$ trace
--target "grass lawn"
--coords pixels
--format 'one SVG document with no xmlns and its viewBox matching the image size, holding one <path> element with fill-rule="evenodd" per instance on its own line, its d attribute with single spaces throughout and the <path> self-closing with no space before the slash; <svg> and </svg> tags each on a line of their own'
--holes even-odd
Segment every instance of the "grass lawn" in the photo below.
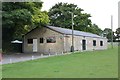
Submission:
<svg viewBox="0 0 120 80">
<path fill-rule="evenodd" d="M 102 51 L 92 51 L 82 52 L 66 55 L 61 56 L 57 56 L 41 59 L 30 61 L 22 62 L 11 64 L 9 64 L 3 65 L 3 78 L 117 78 L 118 76 L 118 49 L 116 46 L 114 49 L 110 49 Z"/>
<path fill-rule="evenodd" d="M 0 63 L 0 80 L 1 80 L 2 76 L 2 65 Z M 0 58 L 1 58 L 2 49 L 0 47 Z M 1 60 L 2 59 L 0 59 L 0 60 Z"/>
</svg>

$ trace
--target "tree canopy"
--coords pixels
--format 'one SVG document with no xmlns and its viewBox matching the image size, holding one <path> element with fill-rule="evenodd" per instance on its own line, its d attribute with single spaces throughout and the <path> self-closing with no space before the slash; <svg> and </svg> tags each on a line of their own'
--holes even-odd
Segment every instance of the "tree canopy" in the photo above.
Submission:
<svg viewBox="0 0 120 80">
<path fill-rule="evenodd" d="M 103 31 L 97 26 L 99 25 L 93 24 L 92 23 L 90 27 L 87 27 L 87 32 L 89 32 L 102 36 Z"/>
<path fill-rule="evenodd" d="M 55 26 L 66 28 L 72 29 L 71 28 L 72 24 L 71 17 L 71 13 L 75 14 L 74 15 L 73 17 L 74 25 L 74 29 L 77 30 L 83 31 L 90 32 L 97 34 L 102 31 L 96 24 L 92 24 L 92 22 L 89 18 L 91 17 L 91 15 L 87 13 L 83 13 L 84 10 L 78 7 L 76 7 L 78 6 L 74 4 L 62 3 L 57 3 L 59 4 L 55 4 L 49 11 L 50 23 L 50 25 Z"/>
<path fill-rule="evenodd" d="M 7 46 L 8 46 L 8 42 L 9 44 L 11 40 L 18 39 L 22 39 L 22 36 L 26 33 L 32 29 L 36 27 L 38 27 L 42 25 L 47 25 L 49 22 L 49 17 L 47 12 L 43 11 L 41 11 L 42 6 L 43 2 L 39 1 L 41 2 L 3 2 L 2 5 L 2 28 L 3 32 L 2 30 L 3 45 L 4 43 L 3 47 L 4 49 L 4 45 Z"/>
<path fill-rule="evenodd" d="M 2 5 L 3 11 L 2 15 L 3 14 L 2 18 L 3 22 L 3 28 L 12 29 L 12 32 L 15 32 L 15 35 L 17 35 L 18 31 L 19 30 L 24 32 L 22 33 L 23 35 L 25 31 L 24 30 L 26 29 L 30 30 L 28 29 L 32 29 L 41 25 L 44 25 L 49 23 L 49 18 L 47 14 L 47 12 L 41 12 L 40 10 L 42 6 L 42 2 L 14 2 L 16 3 L 12 2 L 7 3 L 9 2 L 3 2 Z M 20 33 L 19 36 L 21 33 L 20 31 Z M 27 28 L 26 27 L 27 25 Z"/>
<path fill-rule="evenodd" d="M 113 30 L 109 28 L 105 28 L 103 31 L 104 36 L 108 39 L 109 43 L 111 41 L 112 37 L 113 36 L 113 38 L 114 42 L 116 38 L 114 32 L 112 31 Z M 111 34 L 113 33 L 113 35 Z"/>
<path fill-rule="evenodd" d="M 120 42 L 120 27 L 118 28 L 117 28 L 115 32 L 117 35 L 116 36 L 116 40 L 117 38 Z"/>
</svg>

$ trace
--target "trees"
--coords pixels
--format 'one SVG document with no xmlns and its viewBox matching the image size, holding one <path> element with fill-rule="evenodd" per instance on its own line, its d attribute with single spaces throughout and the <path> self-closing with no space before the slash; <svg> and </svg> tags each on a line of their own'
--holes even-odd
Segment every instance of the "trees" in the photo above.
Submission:
<svg viewBox="0 0 120 80">
<path fill-rule="evenodd" d="M 102 31 L 96 24 L 92 24 L 92 22 L 89 18 L 92 16 L 89 14 L 81 12 L 85 10 L 82 9 L 77 7 L 78 6 L 74 4 L 62 3 L 57 3 L 59 4 L 55 4 L 49 11 L 50 23 L 50 25 L 55 26 L 66 28 L 72 29 L 71 28 L 71 23 L 72 25 L 71 18 L 71 13 L 75 14 L 74 15 L 73 20 L 74 18 L 74 29 L 77 30 L 88 32 L 94 33 L 99 35 Z"/>
<path fill-rule="evenodd" d="M 40 10 L 42 7 L 42 2 L 3 2 L 2 5 L 2 24 L 3 22 L 2 27 L 2 32 L 3 36 L 2 34 L 3 44 L 3 49 L 7 49 L 7 45 L 9 49 L 9 47 L 10 41 L 16 39 L 22 39 L 23 34 L 27 33 L 30 30 L 36 27 L 50 23 L 49 22 L 49 18 L 47 14 L 47 12 L 43 11 L 45 12 L 41 12 Z"/>
<path fill-rule="evenodd" d="M 109 28 L 105 28 L 103 31 L 104 35 L 108 40 L 110 42 L 112 38 L 111 34 L 112 36 L 112 31 L 113 33 L 113 41 L 115 41 L 115 35 L 113 31 Z"/>
<path fill-rule="evenodd" d="M 90 14 L 84 13 L 82 13 L 83 9 L 77 7 L 77 5 L 65 3 L 59 3 L 54 6 L 49 10 L 50 24 L 51 25 L 60 27 L 69 28 L 71 29 L 71 23 L 72 25 L 71 18 L 71 13 L 75 14 L 74 15 L 74 19 L 73 17 L 74 21 L 74 29 L 79 30 L 85 30 L 85 26 L 86 27 L 89 25 L 91 25 L 91 20 L 88 18 L 91 17 Z"/>
<path fill-rule="evenodd" d="M 120 27 L 118 28 L 117 28 L 115 32 L 117 35 L 116 34 L 116 39 L 120 40 Z"/>
<path fill-rule="evenodd" d="M 98 26 L 99 25 L 94 24 L 90 24 L 92 25 L 87 28 L 87 32 L 90 32 L 101 36 L 103 32 Z"/>
</svg>

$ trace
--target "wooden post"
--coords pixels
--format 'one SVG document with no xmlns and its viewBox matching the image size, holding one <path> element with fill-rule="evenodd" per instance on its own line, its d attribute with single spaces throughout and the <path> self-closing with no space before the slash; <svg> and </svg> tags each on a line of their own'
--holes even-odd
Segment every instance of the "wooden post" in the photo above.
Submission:
<svg viewBox="0 0 120 80">
<path fill-rule="evenodd" d="M 10 57 L 10 63 L 12 63 L 12 59 Z"/>
<path fill-rule="evenodd" d="M 57 53 L 56 54 L 57 56 Z"/>
<path fill-rule="evenodd" d="M 34 56 L 32 56 L 32 60 L 34 60 Z"/>
<path fill-rule="evenodd" d="M 50 52 L 49 55 L 50 57 Z"/>
<path fill-rule="evenodd" d="M 43 54 L 40 55 L 43 56 Z"/>
</svg>

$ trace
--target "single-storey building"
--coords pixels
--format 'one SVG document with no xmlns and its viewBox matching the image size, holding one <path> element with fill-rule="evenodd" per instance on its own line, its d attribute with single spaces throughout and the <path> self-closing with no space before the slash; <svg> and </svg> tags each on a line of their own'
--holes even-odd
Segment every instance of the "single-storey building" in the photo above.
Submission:
<svg viewBox="0 0 120 80">
<path fill-rule="evenodd" d="M 23 44 L 23 52 L 27 53 L 36 52 L 46 54 L 56 54 L 56 53 L 58 54 L 64 52 L 62 53 L 69 52 L 71 51 L 72 41 L 72 31 L 71 29 L 67 29 L 58 27 L 50 26 L 46 26 L 41 28 L 36 28 L 24 35 Z M 74 33 L 74 49 L 75 51 L 92 50 L 102 50 L 107 49 L 107 39 L 103 37 L 99 36 L 98 35 L 86 32 L 85 32 L 74 30 L 73 35 Z"/>
</svg>

